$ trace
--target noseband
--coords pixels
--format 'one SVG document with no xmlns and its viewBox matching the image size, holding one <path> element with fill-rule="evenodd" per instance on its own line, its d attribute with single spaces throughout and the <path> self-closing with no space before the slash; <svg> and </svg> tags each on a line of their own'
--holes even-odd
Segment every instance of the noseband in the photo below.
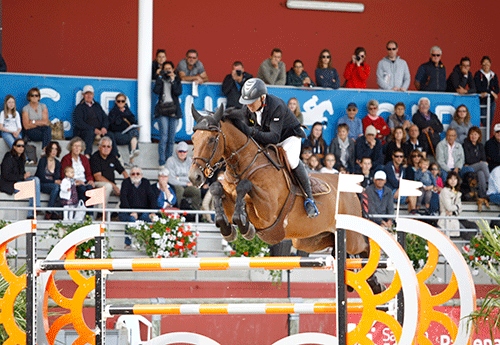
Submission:
<svg viewBox="0 0 500 345">
<path fill-rule="evenodd" d="M 203 173 L 206 178 L 211 178 L 218 169 L 222 167 L 225 161 L 219 161 L 212 165 L 211 162 L 217 151 L 219 143 L 220 135 L 222 134 L 224 141 L 224 151 L 226 146 L 225 144 L 226 140 L 225 135 L 218 126 L 209 126 L 208 129 L 210 131 L 217 131 L 218 133 L 216 138 L 215 147 L 211 154 L 210 158 L 198 157 L 193 157 L 193 161 Z M 206 164 L 203 166 L 196 161 L 199 160 L 203 161 Z"/>
</svg>

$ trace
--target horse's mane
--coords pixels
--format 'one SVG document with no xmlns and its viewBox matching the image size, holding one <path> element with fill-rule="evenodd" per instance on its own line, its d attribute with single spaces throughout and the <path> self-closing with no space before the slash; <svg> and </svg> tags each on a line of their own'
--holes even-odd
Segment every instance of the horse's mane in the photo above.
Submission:
<svg viewBox="0 0 500 345">
<path fill-rule="evenodd" d="M 228 121 L 232 123 L 234 125 L 235 120 L 236 121 L 241 121 L 246 124 L 249 125 L 249 123 L 248 119 L 245 115 L 245 111 L 243 109 L 239 109 L 231 107 L 224 111 L 221 121 L 228 122 Z"/>
</svg>

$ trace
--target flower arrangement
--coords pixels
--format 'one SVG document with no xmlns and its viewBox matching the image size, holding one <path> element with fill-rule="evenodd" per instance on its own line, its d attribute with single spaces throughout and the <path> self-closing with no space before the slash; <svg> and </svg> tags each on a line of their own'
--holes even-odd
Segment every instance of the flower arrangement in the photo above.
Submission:
<svg viewBox="0 0 500 345">
<path fill-rule="evenodd" d="M 416 235 L 412 234 L 406 234 L 406 252 L 415 270 L 416 269 L 423 268 L 427 260 L 428 255 L 428 244 L 426 240 Z"/>
<path fill-rule="evenodd" d="M 500 262 L 500 251 L 498 247 L 494 245 L 496 239 L 500 238 L 500 229 L 497 227 L 491 228 L 484 220 L 480 227 L 482 231 L 472 238 L 469 243 L 463 247 L 464 252 L 463 255 L 467 263 L 474 269 L 472 273 L 476 275 L 480 267 L 487 269 L 490 265 L 497 269 L 498 269 Z"/>
<path fill-rule="evenodd" d="M 237 240 L 231 243 L 230 247 L 226 247 L 227 249 L 226 251 L 228 256 L 233 257 L 262 257 L 269 256 L 270 248 L 269 250 L 269 245 L 261 240 L 256 236 L 253 240 L 249 241 L 243 238 L 243 236 L 238 231 Z"/>
<path fill-rule="evenodd" d="M 134 235 L 138 248 L 142 249 L 151 257 L 163 258 L 176 257 L 187 257 L 193 255 L 197 255 L 196 249 L 197 239 L 200 232 L 192 232 L 190 225 L 184 225 L 185 218 L 177 213 L 171 214 L 162 209 L 159 216 L 155 215 L 152 220 L 152 224 L 142 221 L 137 221 L 127 229 Z"/>
</svg>

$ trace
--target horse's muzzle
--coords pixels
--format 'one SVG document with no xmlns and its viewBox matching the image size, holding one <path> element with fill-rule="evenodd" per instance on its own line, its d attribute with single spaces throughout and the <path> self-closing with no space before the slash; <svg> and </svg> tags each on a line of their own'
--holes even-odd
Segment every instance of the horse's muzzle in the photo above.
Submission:
<svg viewBox="0 0 500 345">
<path fill-rule="evenodd" d="M 189 179 L 193 185 L 197 187 L 197 188 L 201 188 L 205 181 L 205 177 L 197 165 L 193 164 L 190 169 L 189 174 Z"/>
</svg>

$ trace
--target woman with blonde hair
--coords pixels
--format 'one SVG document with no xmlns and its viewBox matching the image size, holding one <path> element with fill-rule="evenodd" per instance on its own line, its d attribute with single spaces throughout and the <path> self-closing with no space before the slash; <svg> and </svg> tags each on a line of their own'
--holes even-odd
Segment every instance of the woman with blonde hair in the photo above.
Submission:
<svg viewBox="0 0 500 345">
<path fill-rule="evenodd" d="M 0 114 L 0 127 L 1 135 L 11 150 L 13 145 L 13 144 L 16 139 L 22 139 L 22 133 L 21 117 L 16 108 L 16 103 L 15 99 L 13 95 L 6 95 L 4 102 L 4 110 Z"/>
<path fill-rule="evenodd" d="M 297 98 L 293 97 L 289 99 L 288 103 L 288 107 L 294 114 L 298 120 L 300 124 L 303 124 L 303 116 L 300 110 L 300 104 Z"/>
</svg>

